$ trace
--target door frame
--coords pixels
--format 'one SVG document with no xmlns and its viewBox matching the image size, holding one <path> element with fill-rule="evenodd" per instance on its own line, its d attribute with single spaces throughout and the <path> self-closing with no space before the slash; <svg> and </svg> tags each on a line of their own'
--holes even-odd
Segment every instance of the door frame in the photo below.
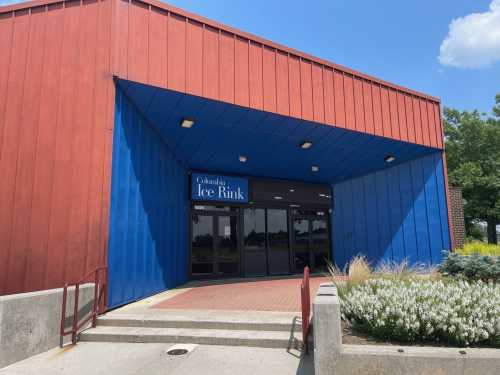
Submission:
<svg viewBox="0 0 500 375">
<path fill-rule="evenodd" d="M 241 275 L 241 225 L 241 208 L 235 207 L 236 211 L 199 210 L 194 209 L 194 204 L 189 211 L 188 219 L 189 221 L 188 240 L 189 246 L 188 262 L 187 263 L 189 279 L 210 279 L 233 278 Z M 193 224 L 192 215 L 208 216 L 212 218 L 212 225 L 213 239 L 212 244 L 214 255 L 213 266 L 211 274 L 192 274 L 192 253 L 193 251 L 192 244 Z M 219 263 L 218 258 L 219 228 L 219 222 L 218 218 L 222 216 L 231 217 L 237 217 L 236 231 L 237 241 L 236 243 L 238 255 L 238 273 L 221 275 L 217 272 Z"/>
<path fill-rule="evenodd" d="M 311 272 L 317 271 L 315 265 L 314 255 L 313 250 L 313 245 L 312 220 L 322 220 L 326 222 L 329 247 L 328 255 L 327 259 L 330 261 L 332 257 L 331 251 L 332 247 L 331 218 L 331 214 L 325 215 L 304 215 L 300 214 L 294 215 L 292 213 L 292 216 L 289 221 L 290 221 L 291 229 L 290 231 L 291 235 L 290 243 L 292 258 L 292 267 L 293 272 L 298 273 L 302 271 L 296 269 L 295 260 L 295 239 L 294 220 L 299 219 L 308 220 L 308 231 L 309 235 L 308 242 L 308 248 L 310 263 L 310 268 Z"/>
<path fill-rule="evenodd" d="M 329 242 L 328 260 L 333 259 L 333 235 L 331 225 L 331 207 L 311 207 L 305 206 L 297 207 L 277 202 L 262 203 L 256 204 L 251 203 L 241 204 L 237 204 L 226 202 L 200 201 L 189 201 L 188 216 L 189 223 L 187 237 L 189 253 L 187 259 L 187 274 L 190 280 L 208 279 L 216 279 L 240 277 L 246 277 L 244 273 L 244 263 L 245 259 L 244 244 L 244 214 L 243 210 L 247 208 L 276 209 L 282 209 L 287 211 L 287 220 L 289 251 L 289 274 L 296 274 L 302 271 L 297 271 L 295 264 L 295 234 L 293 224 L 294 218 L 319 219 L 326 219 Z M 215 263 L 214 266 L 214 272 L 210 275 L 192 275 L 192 215 L 194 214 L 209 216 L 235 216 L 238 218 L 237 229 L 237 242 L 239 258 L 239 273 L 221 276 L 215 273 Z M 266 274 L 262 276 L 275 276 L 267 273 L 269 266 L 267 222 L 267 211 L 265 216 L 266 236 Z M 211 210 L 197 210 L 194 206 L 216 206 L 227 207 L 235 211 Z M 325 212 L 325 215 L 299 214 L 294 213 L 296 209 L 311 211 L 320 211 Z M 312 233 L 310 232 L 310 243 L 312 240 Z M 214 221 L 213 231 L 216 230 Z M 312 256 L 310 244 L 310 256 Z M 251 277 L 261 277 L 256 275 Z"/>
</svg>

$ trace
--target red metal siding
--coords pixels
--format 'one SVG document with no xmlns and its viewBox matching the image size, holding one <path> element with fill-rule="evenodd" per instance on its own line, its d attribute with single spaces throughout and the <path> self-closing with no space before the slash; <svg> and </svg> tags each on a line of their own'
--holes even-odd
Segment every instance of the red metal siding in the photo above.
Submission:
<svg viewBox="0 0 500 375">
<path fill-rule="evenodd" d="M 340 127 L 346 127 L 345 102 L 344 84 L 344 80 L 343 73 L 338 71 L 334 71 L 334 88 L 335 98 L 334 102 L 335 112 L 335 124 Z"/>
<path fill-rule="evenodd" d="M 300 90 L 301 98 L 302 118 L 306 120 L 314 120 L 313 100 L 312 93 L 312 88 L 311 63 L 307 61 L 301 60 L 300 63 L 300 78 L 301 92 Z"/>
<path fill-rule="evenodd" d="M 277 52 L 276 57 L 276 83 L 277 105 L 277 113 L 287 116 L 289 115 L 289 84 L 288 79 L 289 75 L 288 68 L 288 56 L 281 52 Z"/>
<path fill-rule="evenodd" d="M 366 125 L 364 108 L 363 95 L 363 83 L 360 78 L 354 77 L 354 116 L 355 130 L 362 132 L 366 132 Z"/>
<path fill-rule="evenodd" d="M 362 85 L 363 89 L 363 103 L 365 112 L 364 115 L 364 119 L 366 128 L 366 132 L 371 134 L 375 134 L 374 115 L 373 105 L 372 92 L 372 86 L 370 82 L 364 81 Z"/>
<path fill-rule="evenodd" d="M 391 114 L 390 109 L 389 90 L 383 86 L 381 89 L 381 98 L 382 116 L 383 136 L 391 138 L 392 136 Z"/>
<path fill-rule="evenodd" d="M 117 44 L 121 49 L 114 73 L 121 77 L 157 85 L 160 81 L 151 74 L 145 78 L 142 60 L 148 60 L 149 65 L 154 64 L 157 74 L 161 72 L 159 59 L 166 59 L 157 49 L 158 45 L 168 44 L 167 60 L 168 82 L 164 87 L 184 92 L 199 93 L 200 81 L 203 87 L 203 96 L 249 107 L 339 126 L 372 134 L 382 135 L 400 140 L 414 142 L 433 147 L 440 147 L 439 138 L 432 107 L 438 103 L 435 99 L 306 55 L 157 2 L 153 0 L 142 3 L 124 0 L 117 0 L 119 4 L 117 12 Z M 417 138 L 414 129 L 422 129 L 422 124 L 417 122 L 409 102 L 415 99 L 421 100 L 428 106 L 426 115 L 430 120 L 426 136 Z M 155 33 L 154 45 L 149 44 L 144 30 L 152 30 L 152 22 L 159 23 L 158 17 L 163 17 L 168 25 L 168 37 L 161 33 Z M 391 129 L 383 122 L 389 106 Z M 389 104 L 384 97 L 385 90 L 389 90 Z M 146 51 L 147 47 L 155 49 L 154 53 Z M 200 60 L 204 66 L 200 72 Z M 146 16 L 149 7 L 150 17 Z M 128 61 L 121 61 L 126 56 Z M 158 13 L 157 8 L 164 10 Z"/>
<path fill-rule="evenodd" d="M 166 43 L 168 47 L 167 62 L 167 86 L 174 90 L 185 92 L 186 64 L 186 37 L 186 22 L 184 18 L 174 15 L 165 19 L 167 25 L 167 39 Z M 208 72 L 204 71 L 204 76 L 209 78 Z M 116 38 L 120 39 L 120 30 Z M 210 96 L 209 92 L 204 95 Z M 131 19 L 134 14 L 130 14 Z M 132 32 L 131 28 L 128 32 Z M 132 9 L 135 6 L 131 5 Z"/>
<path fill-rule="evenodd" d="M 148 42 L 149 46 L 148 57 L 148 81 L 155 86 L 164 86 L 166 83 L 166 69 L 167 65 L 166 52 L 167 46 L 165 42 L 166 38 L 167 29 L 164 16 L 162 15 L 163 11 L 156 9 L 152 9 L 149 15 Z M 196 70 L 196 67 L 187 65 L 187 70 Z M 191 88 L 187 84 L 186 91 L 189 92 Z M 190 63 L 189 58 L 194 56 L 189 56 L 186 64 Z M 197 60 L 196 57 L 192 60 Z M 197 61 L 190 61 L 196 63 Z"/>
<path fill-rule="evenodd" d="M 380 136 L 384 136 L 383 120 L 382 113 L 381 90 L 380 86 L 377 84 L 372 84 L 372 95 L 373 111 L 374 133 Z"/>
<path fill-rule="evenodd" d="M 334 79 L 333 70 L 325 67 L 323 70 L 324 92 L 324 100 L 325 112 L 324 114 L 325 118 L 324 122 L 330 125 L 335 125 L 335 102 Z"/>
<path fill-rule="evenodd" d="M 317 64 L 312 64 L 312 77 L 313 99 L 313 106 L 314 120 L 321 123 L 325 123 L 325 112 L 324 98 L 323 75 L 322 66 Z"/>
<path fill-rule="evenodd" d="M 121 77 L 250 107 L 280 113 L 307 120 L 313 120 L 351 129 L 440 148 L 442 147 L 442 134 L 437 122 L 434 107 L 439 105 L 436 99 L 276 44 L 153 0 L 107 0 L 115 3 L 114 32 L 115 32 L 113 73 Z M 411 116 L 415 111 L 415 100 L 420 101 L 420 116 Z M 390 113 L 390 130 L 384 122 L 386 111 Z M 389 104 L 385 97 L 385 90 L 389 90 Z M 377 108 L 379 89 L 381 109 Z M 18 5 L 9 7 L 15 9 L 28 6 Z M 425 106 L 425 116 L 422 116 L 422 106 Z M 420 129 L 422 136 L 416 136 Z"/>
<path fill-rule="evenodd" d="M 354 88 L 353 77 L 350 75 L 344 75 L 344 94 L 346 121 L 346 128 L 352 130 L 356 130 L 355 112 L 354 95 Z"/>
<path fill-rule="evenodd" d="M 235 104 L 242 106 L 249 107 L 249 45 L 247 40 L 240 38 L 236 38 L 235 47 Z"/>
<path fill-rule="evenodd" d="M 186 62 L 186 89 L 187 93 L 199 96 L 202 96 L 203 92 L 203 86 L 202 82 L 203 72 L 203 25 L 194 21 L 187 22 L 186 41 L 186 53 L 187 57 Z M 166 45 L 166 35 L 158 37 L 163 41 L 162 45 Z M 166 18 L 160 16 L 163 21 L 164 23 Z M 165 71 L 167 66 L 165 64 Z"/>
<path fill-rule="evenodd" d="M 106 172 L 105 141 L 111 125 L 113 86 L 110 70 L 112 0 L 50 4 L 4 13 L 0 17 L 0 76 L 0 155 L 0 168 L 2 175 L 0 182 L 0 269 L 0 294 L 6 294 L 57 287 L 80 276 L 87 270 L 104 261 L 107 214 L 104 210 L 109 173 Z"/>
<path fill-rule="evenodd" d="M 263 109 L 263 81 L 262 74 L 263 76 L 262 55 L 262 49 L 261 45 L 251 42 L 249 46 L 249 77 L 250 99 L 250 107 L 257 109 Z"/>
<path fill-rule="evenodd" d="M 264 110 L 270 112 L 276 112 L 276 73 L 275 50 L 265 47 L 263 49 L 262 63 L 263 65 L 263 94 Z"/>
<path fill-rule="evenodd" d="M 234 89 L 234 78 L 235 66 L 234 55 L 235 51 L 233 35 L 221 31 L 220 38 L 220 75 L 221 79 L 220 88 L 220 98 L 224 101 L 234 103 L 235 94 Z"/>
<path fill-rule="evenodd" d="M 290 57 L 288 62 L 289 70 L 289 76 L 290 116 L 300 118 L 302 117 L 301 98 L 300 70 L 300 62 L 299 58 L 294 57 Z"/>
</svg>

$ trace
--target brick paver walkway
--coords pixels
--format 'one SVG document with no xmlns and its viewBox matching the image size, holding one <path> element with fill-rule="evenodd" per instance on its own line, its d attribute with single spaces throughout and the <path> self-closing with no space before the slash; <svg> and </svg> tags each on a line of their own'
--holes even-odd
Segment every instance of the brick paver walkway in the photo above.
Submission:
<svg viewBox="0 0 500 375">
<path fill-rule="evenodd" d="M 297 312 L 301 310 L 300 299 L 300 290 L 301 278 L 293 278 L 291 279 L 280 279 L 256 281 L 250 281 L 234 282 L 216 285 L 207 285 L 194 287 L 185 292 L 154 305 L 152 308 L 164 309 L 193 309 L 218 310 L 263 311 L 270 311 Z M 312 300 L 320 283 L 329 281 L 328 277 L 312 277 L 310 280 L 311 296 Z"/>
</svg>

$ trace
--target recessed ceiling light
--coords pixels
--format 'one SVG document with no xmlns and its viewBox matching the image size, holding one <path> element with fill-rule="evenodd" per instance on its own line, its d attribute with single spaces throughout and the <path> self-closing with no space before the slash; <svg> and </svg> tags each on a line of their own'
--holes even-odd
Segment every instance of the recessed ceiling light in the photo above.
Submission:
<svg viewBox="0 0 500 375">
<path fill-rule="evenodd" d="M 275 196 L 274 199 L 277 200 L 281 200 L 284 198 L 280 196 Z"/>
<path fill-rule="evenodd" d="M 293 193 L 295 190 L 293 189 L 288 190 Z"/>
<path fill-rule="evenodd" d="M 312 147 L 312 142 L 306 140 L 304 141 L 300 144 L 300 147 L 303 149 L 308 149 Z"/>
<path fill-rule="evenodd" d="M 395 161 L 396 157 L 393 155 L 389 155 L 384 158 L 385 162 L 390 163 L 394 161 Z"/>
<path fill-rule="evenodd" d="M 247 157 L 243 155 L 240 155 L 239 157 L 239 161 L 243 163 L 247 162 Z"/>
<path fill-rule="evenodd" d="M 181 122 L 181 127 L 186 128 L 190 128 L 194 125 L 194 121 L 193 119 L 183 118 Z"/>
<path fill-rule="evenodd" d="M 290 204 L 289 206 L 291 207 L 298 208 L 301 206 L 297 204 Z"/>
<path fill-rule="evenodd" d="M 320 196 L 318 197 L 326 197 L 326 195 L 322 193 L 317 194 Z"/>
<path fill-rule="evenodd" d="M 319 166 L 313 165 L 311 168 L 312 171 L 314 172 L 318 172 L 319 170 Z"/>
</svg>

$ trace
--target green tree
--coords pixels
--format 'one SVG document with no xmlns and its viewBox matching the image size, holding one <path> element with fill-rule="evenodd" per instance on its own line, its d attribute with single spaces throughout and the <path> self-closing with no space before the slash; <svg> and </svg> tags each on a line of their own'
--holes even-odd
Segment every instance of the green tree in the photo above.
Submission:
<svg viewBox="0 0 500 375">
<path fill-rule="evenodd" d="M 468 224 L 478 220 L 485 221 L 488 226 L 488 242 L 497 243 L 496 227 L 500 222 L 500 94 L 496 94 L 493 116 L 487 116 L 476 111 L 471 112 L 445 108 L 444 113 L 445 145 L 449 179 L 451 184 L 461 186 L 463 190 L 463 197 L 466 202 L 464 208 L 465 217 Z"/>
</svg>

